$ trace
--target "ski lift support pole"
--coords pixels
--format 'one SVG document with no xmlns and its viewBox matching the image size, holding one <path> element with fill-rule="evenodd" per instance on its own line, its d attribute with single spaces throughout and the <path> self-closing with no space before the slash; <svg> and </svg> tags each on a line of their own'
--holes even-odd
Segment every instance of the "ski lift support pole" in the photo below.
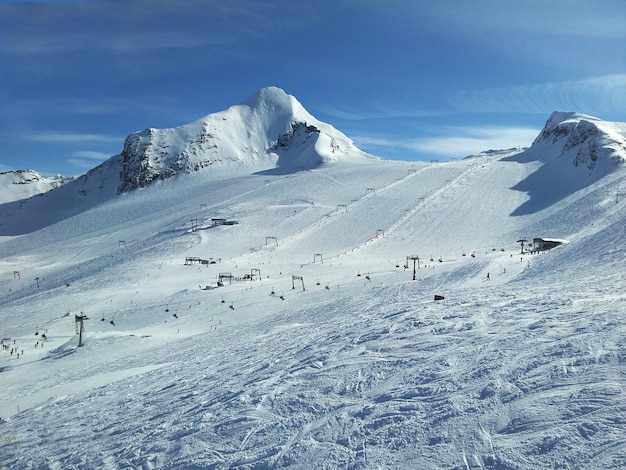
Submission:
<svg viewBox="0 0 626 470">
<path fill-rule="evenodd" d="M 410 255 L 412 256 L 407 256 L 407 265 L 408 263 L 408 259 L 413 260 L 413 280 L 416 280 L 416 264 L 417 262 L 417 267 L 419 270 L 419 256 L 415 255 Z"/>
<path fill-rule="evenodd" d="M 82 347 L 83 346 L 82 342 L 82 338 L 84 330 L 84 323 L 83 323 L 85 319 L 89 318 L 81 312 L 81 315 L 75 315 L 75 324 L 79 324 L 79 340 L 78 347 Z"/>
</svg>

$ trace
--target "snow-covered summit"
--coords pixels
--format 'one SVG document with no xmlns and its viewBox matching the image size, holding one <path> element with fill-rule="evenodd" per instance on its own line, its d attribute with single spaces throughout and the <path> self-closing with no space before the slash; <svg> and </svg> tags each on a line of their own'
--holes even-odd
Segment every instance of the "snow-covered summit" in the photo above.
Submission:
<svg viewBox="0 0 626 470">
<path fill-rule="evenodd" d="M 620 173 L 616 172 L 626 164 L 626 123 L 604 121 L 595 117 L 571 112 L 554 112 L 547 121 L 544 128 L 537 137 L 530 148 L 507 159 L 525 163 L 534 162 L 537 170 L 512 188 L 528 194 L 529 200 L 513 213 L 517 215 L 541 210 L 608 176 L 614 177 Z"/>
<path fill-rule="evenodd" d="M 0 203 L 4 203 L 28 198 L 38 194 L 44 193 L 65 183 L 69 180 L 59 175 L 48 178 L 44 177 L 34 170 L 25 169 L 13 171 L 0 172 Z"/>
<path fill-rule="evenodd" d="M 179 127 L 166 129 L 149 129 L 129 135 L 120 156 L 121 174 L 119 193 L 150 185 L 155 180 L 166 179 L 177 174 L 195 172 L 209 167 L 236 171 L 242 169 L 250 172 L 277 169 L 283 173 L 312 168 L 324 163 L 351 157 L 363 158 L 367 155 L 357 148 L 350 139 L 330 125 L 321 122 L 308 113 L 296 98 L 275 87 L 268 87 L 259 90 L 243 102 L 220 112 L 208 115 L 194 122 Z"/>
<path fill-rule="evenodd" d="M 598 118 L 573 112 L 553 112 L 543 129 L 533 143 L 533 147 L 544 153 L 546 145 L 552 148 L 551 154 L 562 160 L 570 161 L 574 167 L 580 167 L 588 169 L 590 173 L 600 170 L 603 174 L 610 170 L 615 164 L 622 164 L 626 162 L 626 124 L 622 123 L 603 121 Z"/>
</svg>

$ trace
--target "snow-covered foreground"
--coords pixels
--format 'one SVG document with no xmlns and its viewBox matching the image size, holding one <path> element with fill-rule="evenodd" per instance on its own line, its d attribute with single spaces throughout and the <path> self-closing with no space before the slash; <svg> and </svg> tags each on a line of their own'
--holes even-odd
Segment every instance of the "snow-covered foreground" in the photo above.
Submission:
<svg viewBox="0 0 626 470">
<path fill-rule="evenodd" d="M 0 466 L 7 468 L 91 469 L 96 468 L 262 469 L 267 468 L 617 469 L 626 467 L 624 369 L 626 345 L 624 276 L 626 261 L 626 185 L 623 167 L 584 188 L 556 197 L 548 207 L 513 188 L 541 166 L 512 152 L 438 164 L 373 161 L 331 164 L 291 174 L 257 174 L 207 182 L 200 174 L 183 176 L 115 198 L 43 229 L 0 242 L 1 332 L 6 349 L 0 350 Z M 520 253 L 519 238 L 564 237 L 571 242 L 542 254 Z M 78 348 L 75 315 L 85 314 L 83 346 Z M 235 222 L 231 225 L 212 225 L 213 217 Z"/>
</svg>

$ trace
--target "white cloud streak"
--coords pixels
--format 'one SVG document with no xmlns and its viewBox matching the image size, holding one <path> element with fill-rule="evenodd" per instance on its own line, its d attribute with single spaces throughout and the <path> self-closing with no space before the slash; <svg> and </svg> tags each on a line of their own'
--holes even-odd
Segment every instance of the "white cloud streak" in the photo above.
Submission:
<svg viewBox="0 0 626 470">
<path fill-rule="evenodd" d="M 449 107 L 444 112 L 503 113 L 543 114 L 548 115 L 555 111 L 572 111 L 596 116 L 605 119 L 621 119 L 626 113 L 626 73 L 621 74 L 613 74 L 582 79 L 506 87 L 491 88 L 482 90 L 468 90 L 456 93 L 448 99 Z M 320 107 L 321 111 L 335 118 L 354 121 L 365 120 L 399 118 L 420 118 L 441 115 L 444 111 L 431 111 L 415 106 L 372 105 L 359 108 L 354 107 L 341 109 L 334 107 Z"/>
<path fill-rule="evenodd" d="M 280 20 L 296 8 L 288 4 L 279 5 L 268 2 L 258 2 L 246 0 L 230 0 L 226 2 L 199 0 L 174 1 L 160 0 L 135 0 L 126 2 L 112 1 L 32 2 L 5 4 L 0 3 L 0 40 L 5 34 L 10 40 L 0 42 L 0 52 L 18 55 L 40 55 L 91 50 L 102 50 L 124 54 L 173 49 L 191 49 L 240 43 L 243 38 L 251 38 L 273 34 L 274 28 L 291 29 L 300 22 L 295 15 L 288 24 Z M 76 22 L 76 17 L 82 17 L 83 21 Z"/>
<path fill-rule="evenodd" d="M 78 151 L 72 153 L 72 158 L 68 158 L 66 162 L 74 166 L 83 170 L 86 169 L 90 169 L 113 156 L 105 152 L 84 150 Z"/>
<path fill-rule="evenodd" d="M 96 160 L 102 161 L 110 157 L 111 155 L 105 152 L 82 150 L 84 151 L 77 151 L 73 153 L 73 156 L 85 159 Z"/>
<path fill-rule="evenodd" d="M 626 114 L 626 73 L 608 75 L 579 80 L 572 80 L 523 86 L 496 88 L 477 91 L 464 91 L 453 96 L 450 101 L 454 108 L 467 112 L 508 112 L 549 114 L 553 111 L 574 111 L 588 114 L 613 116 Z"/>
<path fill-rule="evenodd" d="M 475 154 L 485 151 L 529 146 L 540 131 L 539 129 L 520 127 L 500 127 L 486 126 L 484 127 L 452 127 L 441 129 L 441 134 L 436 136 L 412 139 L 393 139 L 384 137 L 362 136 L 354 139 L 356 144 L 368 148 L 375 149 L 384 156 L 385 151 L 396 150 L 404 150 L 420 154 L 435 155 L 449 157 L 463 157 L 471 154 Z"/>
<path fill-rule="evenodd" d="M 49 131 L 34 134 L 30 136 L 30 140 L 39 142 L 50 143 L 119 143 L 123 140 L 118 137 L 96 134 L 84 134 Z"/>
<path fill-rule="evenodd" d="M 482 152 L 488 150 L 495 150 L 516 147 L 525 147 L 530 145 L 538 133 L 538 129 L 510 127 L 502 128 L 474 128 L 450 129 L 450 135 L 417 139 L 410 143 L 409 147 L 419 152 L 454 157 L 459 157 Z"/>
<path fill-rule="evenodd" d="M 320 111 L 338 119 L 349 120 L 365 120 L 395 118 L 418 118 L 432 116 L 433 113 L 420 108 L 416 106 L 406 105 L 395 105 L 375 103 L 370 105 L 359 108 L 354 107 L 341 109 L 333 106 L 321 106 Z"/>
<path fill-rule="evenodd" d="M 69 158 L 71 159 L 67 159 L 67 163 L 68 163 L 78 168 L 83 170 L 86 169 L 90 169 L 94 168 L 94 161 L 89 159 L 88 159 Z"/>
</svg>

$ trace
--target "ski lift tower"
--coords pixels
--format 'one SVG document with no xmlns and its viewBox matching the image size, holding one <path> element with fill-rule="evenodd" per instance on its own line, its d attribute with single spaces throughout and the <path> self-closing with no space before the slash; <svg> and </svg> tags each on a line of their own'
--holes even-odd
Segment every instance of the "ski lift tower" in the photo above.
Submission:
<svg viewBox="0 0 626 470">
<path fill-rule="evenodd" d="M 79 340 L 78 347 L 82 347 L 83 346 L 82 342 L 82 338 L 84 330 L 84 320 L 89 319 L 86 315 L 81 312 L 81 314 L 79 315 L 75 315 L 75 328 L 77 331 L 78 336 L 79 334 Z"/>
<path fill-rule="evenodd" d="M 524 244 L 528 242 L 528 240 L 524 238 L 522 238 L 516 241 L 521 244 L 521 253 L 523 256 L 524 252 Z"/>
<path fill-rule="evenodd" d="M 302 284 L 302 290 L 305 291 L 305 287 L 303 278 L 302 276 L 294 275 L 292 277 L 292 289 L 295 289 L 295 282 L 296 280 L 300 280 Z"/>
<path fill-rule="evenodd" d="M 419 256 L 415 255 L 410 255 L 412 256 L 407 256 L 407 266 L 409 260 L 413 260 L 413 280 L 416 280 L 416 262 L 419 270 Z"/>
</svg>

